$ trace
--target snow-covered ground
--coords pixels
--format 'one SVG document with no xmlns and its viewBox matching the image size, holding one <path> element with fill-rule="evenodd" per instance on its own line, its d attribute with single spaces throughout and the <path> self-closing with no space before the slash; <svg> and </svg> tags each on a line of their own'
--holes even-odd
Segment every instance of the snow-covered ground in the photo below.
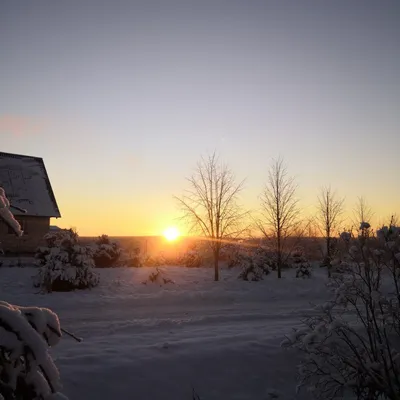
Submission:
<svg viewBox="0 0 400 400">
<path fill-rule="evenodd" d="M 155 269 L 151 268 L 122 268 L 98 270 L 101 275 L 101 284 L 93 290 L 41 295 L 32 287 L 31 278 L 35 273 L 35 268 L 15 268 L 1 267 L 0 272 L 0 299 L 18 305 L 32 305 L 51 308 L 59 315 L 62 326 L 84 339 L 80 344 L 65 336 L 52 351 L 61 374 L 65 393 L 72 400 L 102 399 L 179 400 L 192 400 L 192 386 L 203 400 L 231 400 L 238 399 L 265 400 L 274 398 L 285 399 L 309 399 L 308 393 L 295 395 L 297 354 L 279 347 L 284 337 L 312 307 L 309 302 L 320 303 L 327 299 L 326 270 L 315 268 L 313 279 L 295 279 L 293 270 L 284 272 L 284 279 L 278 280 L 274 272 L 261 282 L 246 282 L 237 280 L 238 270 L 223 270 L 221 282 L 213 282 L 211 269 L 188 269 L 181 267 L 163 268 L 176 284 L 161 286 L 141 283 Z"/>
</svg>

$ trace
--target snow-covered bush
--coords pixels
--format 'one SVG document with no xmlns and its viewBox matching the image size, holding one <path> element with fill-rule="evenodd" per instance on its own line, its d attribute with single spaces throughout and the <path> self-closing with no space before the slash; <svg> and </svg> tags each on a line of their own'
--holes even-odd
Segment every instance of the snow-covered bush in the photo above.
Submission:
<svg viewBox="0 0 400 400">
<path fill-rule="evenodd" d="M 312 268 L 305 255 L 304 249 L 300 247 L 296 247 L 293 251 L 291 255 L 291 260 L 292 268 L 293 266 L 296 270 L 296 277 L 299 278 L 310 278 L 312 274 Z"/>
<path fill-rule="evenodd" d="M 324 257 L 320 265 L 320 267 L 327 267 L 329 270 L 331 267 L 331 263 L 332 261 L 335 257 L 338 250 L 337 248 L 339 241 L 337 237 L 331 237 L 329 244 L 329 253 L 327 250 Z"/>
<path fill-rule="evenodd" d="M 371 225 L 367 222 L 361 222 L 359 228 L 359 236 L 366 238 L 370 237 L 372 233 L 371 230 Z"/>
<path fill-rule="evenodd" d="M 258 281 L 263 280 L 264 276 L 270 274 L 270 268 L 271 260 L 268 255 L 265 249 L 259 246 L 255 251 L 251 252 L 242 252 L 239 257 L 240 257 L 240 263 L 242 270 L 238 277 L 240 279 L 247 281 Z"/>
<path fill-rule="evenodd" d="M 264 268 L 258 264 L 254 258 L 250 255 L 242 255 L 242 270 L 238 277 L 240 279 L 247 281 L 258 281 L 263 280 L 264 276 L 268 274 L 269 270 Z"/>
<path fill-rule="evenodd" d="M 270 269 L 270 270 L 275 271 L 278 269 L 278 255 L 276 251 L 272 248 L 270 244 L 267 248 L 262 246 L 258 249 L 262 249 L 263 257 L 268 265 Z M 291 253 L 292 252 L 288 251 L 287 252 L 283 252 L 282 251 L 280 265 L 281 263 L 281 269 L 284 269 L 291 268 Z"/>
<path fill-rule="evenodd" d="M 308 263 L 301 263 L 296 269 L 296 278 L 310 278 L 312 275 L 312 269 L 310 264 Z"/>
<path fill-rule="evenodd" d="M 242 254 L 245 253 L 245 249 L 243 245 L 240 243 L 234 243 L 224 246 L 221 250 L 221 252 L 220 257 L 221 261 L 225 261 L 228 268 L 230 269 L 235 267 L 241 265 L 242 261 Z"/>
<path fill-rule="evenodd" d="M 353 242 L 356 243 L 356 238 L 353 238 L 352 233 L 348 231 L 344 231 L 340 233 L 339 238 L 337 242 L 336 251 L 332 254 L 331 267 L 332 273 L 335 274 L 339 273 L 341 274 L 346 273 L 350 273 L 353 271 L 352 266 L 352 258 L 349 251 L 351 247 Z"/>
<path fill-rule="evenodd" d="M 221 247 L 219 257 L 219 261 L 224 262 L 226 262 L 228 267 L 233 254 L 239 252 L 237 251 L 241 248 L 238 244 L 234 243 L 229 243 L 225 244 Z"/>
<path fill-rule="evenodd" d="M 236 251 L 228 256 L 227 265 L 228 269 L 233 268 L 238 265 L 240 265 L 241 261 L 240 251 Z"/>
<path fill-rule="evenodd" d="M 145 284 L 150 283 L 155 283 L 161 285 L 170 283 L 174 283 L 173 280 L 169 278 L 165 271 L 158 268 L 156 268 L 156 271 L 151 273 L 148 278 L 144 281 L 141 283 Z"/>
<path fill-rule="evenodd" d="M 143 265 L 147 267 L 171 266 L 186 265 L 187 262 L 189 267 L 191 262 L 196 262 L 196 258 L 193 254 L 189 256 L 189 254 L 184 254 L 183 256 L 169 255 L 162 252 L 158 253 L 160 254 L 145 257 L 143 260 Z"/>
<path fill-rule="evenodd" d="M 196 245 L 191 245 L 185 253 L 179 255 L 175 254 L 169 254 L 162 251 L 155 255 L 148 256 L 142 259 L 141 260 L 141 265 L 148 267 L 173 266 L 184 266 L 190 268 L 197 268 L 203 265 L 204 259 L 201 253 Z"/>
<path fill-rule="evenodd" d="M 104 235 L 99 236 L 95 244 L 94 249 L 93 259 L 96 267 L 101 268 L 116 267 L 121 254 L 121 249 L 117 242 L 112 242 L 108 236 L 103 234 Z"/>
<path fill-rule="evenodd" d="M 58 371 L 49 353 L 48 348 L 56 345 L 61 337 L 61 329 L 57 315 L 48 309 L 33 307 L 18 307 L 0 300 L 0 400 L 61 400 L 66 398 L 59 392 L 61 385 Z M 0 187 L 0 217 L 13 229 L 18 237 L 23 233 L 19 224 L 14 218 L 9 209 L 10 204 L 5 195 L 4 189 Z"/>
<path fill-rule="evenodd" d="M 370 229 L 371 225 L 367 222 L 361 222 L 360 225 L 359 229 L 361 230 L 365 230 Z"/>
<path fill-rule="evenodd" d="M 346 231 L 342 231 L 344 232 L 341 232 L 339 237 L 340 237 L 341 240 L 345 243 L 349 243 L 352 237 L 351 232 Z"/>
<path fill-rule="evenodd" d="M 84 289 L 96 286 L 99 282 L 99 276 L 94 270 L 93 252 L 91 248 L 79 245 L 77 233 L 71 230 L 61 230 L 56 232 L 47 234 L 44 238 L 48 246 L 39 248 L 36 255 L 40 267 L 38 273 L 34 279 L 34 287 L 40 287 L 44 292 L 61 291 L 69 291 L 77 289 Z"/>
<path fill-rule="evenodd" d="M 331 265 L 333 274 L 339 274 L 352 273 L 353 269 L 353 267 L 352 263 L 347 260 L 347 258 L 341 259 L 337 257 L 336 258 L 332 260 Z"/>
<path fill-rule="evenodd" d="M 188 268 L 197 268 L 201 267 L 203 262 L 203 258 L 201 256 L 197 251 L 193 250 L 190 250 L 184 254 L 181 259 L 180 262 L 182 265 Z"/>
<path fill-rule="evenodd" d="M 124 265 L 130 267 L 138 268 L 143 266 L 144 262 L 143 258 L 142 258 L 140 249 L 139 247 L 135 247 L 130 253 L 128 258 L 124 261 Z"/>
<path fill-rule="evenodd" d="M 355 239 L 349 249 L 349 260 L 351 268 L 346 273 L 333 275 L 329 285 L 332 290 L 332 299 L 322 305 L 316 307 L 316 313 L 303 321 L 304 328 L 294 330 L 281 345 L 300 349 L 306 356 L 299 367 L 300 387 L 307 386 L 316 398 L 329 400 L 349 396 L 359 399 L 385 399 L 398 400 L 400 395 L 400 235 L 400 229 L 394 226 L 379 229 L 376 237 L 370 237 L 365 241 L 362 235 Z"/>
<path fill-rule="evenodd" d="M 182 265 L 188 268 L 198 268 L 202 266 L 204 260 L 203 259 L 201 252 L 200 252 L 198 247 L 196 244 L 192 244 L 184 254 L 180 257 L 179 261 L 179 265 Z"/>
<path fill-rule="evenodd" d="M 144 258 L 143 263 L 144 266 L 149 267 L 153 267 L 166 266 L 168 265 L 172 266 L 181 265 L 181 258 L 176 256 L 167 255 L 162 251 L 155 255 L 150 255 Z"/>
<path fill-rule="evenodd" d="M 159 256 L 152 256 L 148 255 L 143 258 L 143 266 L 150 267 L 157 267 L 166 264 L 163 264 L 164 260 L 165 260 L 164 257 Z"/>
<path fill-rule="evenodd" d="M 61 385 L 58 371 L 49 353 L 49 347 L 55 346 L 61 338 L 61 329 L 57 315 L 48 309 L 33 307 L 19 307 L 0 301 L 0 399 L 9 400 L 60 400 L 66 398 L 59 393 Z"/>
</svg>

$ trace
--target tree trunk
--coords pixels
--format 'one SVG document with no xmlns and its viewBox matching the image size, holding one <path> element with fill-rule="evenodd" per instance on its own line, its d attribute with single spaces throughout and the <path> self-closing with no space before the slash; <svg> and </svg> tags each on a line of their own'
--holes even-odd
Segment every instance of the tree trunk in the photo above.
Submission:
<svg viewBox="0 0 400 400">
<path fill-rule="evenodd" d="M 215 281 L 219 281 L 219 254 L 215 253 L 214 254 L 214 279 Z"/>
<path fill-rule="evenodd" d="M 330 236 L 327 236 L 326 240 L 327 244 L 327 254 L 326 258 L 327 262 L 328 276 L 330 279 L 331 275 L 331 240 Z"/>
<path fill-rule="evenodd" d="M 278 239 L 277 237 L 278 245 L 277 264 L 277 268 L 278 278 L 281 278 L 281 270 L 282 262 L 281 245 L 281 240 L 279 232 L 278 235 Z"/>
<path fill-rule="evenodd" d="M 331 239 L 329 236 L 326 238 L 327 254 L 327 258 L 329 261 L 331 254 Z"/>
<path fill-rule="evenodd" d="M 278 255 L 277 268 L 278 278 L 281 278 L 281 267 L 282 263 L 281 259 L 281 255 L 279 252 Z"/>
</svg>

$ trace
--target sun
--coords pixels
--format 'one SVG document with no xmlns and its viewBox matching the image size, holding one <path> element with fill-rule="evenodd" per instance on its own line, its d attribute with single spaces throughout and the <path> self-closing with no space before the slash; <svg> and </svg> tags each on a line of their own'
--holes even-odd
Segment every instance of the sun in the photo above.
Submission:
<svg viewBox="0 0 400 400">
<path fill-rule="evenodd" d="M 164 232 L 164 237 L 169 241 L 175 241 L 180 235 L 179 230 L 175 227 L 168 227 Z"/>
</svg>

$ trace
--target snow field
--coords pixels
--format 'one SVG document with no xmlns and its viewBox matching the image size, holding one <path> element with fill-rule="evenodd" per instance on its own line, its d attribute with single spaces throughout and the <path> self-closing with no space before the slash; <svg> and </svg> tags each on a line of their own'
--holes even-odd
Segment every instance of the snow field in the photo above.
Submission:
<svg viewBox="0 0 400 400">
<path fill-rule="evenodd" d="M 278 280 L 274 271 L 261 282 L 246 282 L 237 279 L 239 269 L 221 270 L 221 282 L 214 282 L 212 270 L 207 268 L 162 267 L 175 284 L 162 285 L 142 283 L 155 268 L 128 268 L 100 269 L 100 286 L 89 290 L 41 295 L 32 285 L 31 278 L 36 272 L 36 268 L 13 268 L 1 267 L 0 272 L 1 300 L 18 305 L 48 307 L 58 314 L 62 327 L 83 338 L 84 342 L 78 343 L 65 336 L 52 351 L 64 385 L 63 393 L 75 400 L 92 399 L 100 400 L 129 398 L 159 400 L 192 399 L 192 385 L 202 400 L 245 399 L 264 400 L 272 398 L 287 399 L 308 399 L 307 392 L 296 396 L 296 367 L 300 356 L 293 351 L 281 349 L 280 343 L 293 327 L 299 326 L 301 317 L 313 309 L 309 302 L 322 303 L 328 298 L 326 270 L 315 268 L 312 279 L 295 279 L 295 270 L 283 271 L 283 279 Z"/>
</svg>

